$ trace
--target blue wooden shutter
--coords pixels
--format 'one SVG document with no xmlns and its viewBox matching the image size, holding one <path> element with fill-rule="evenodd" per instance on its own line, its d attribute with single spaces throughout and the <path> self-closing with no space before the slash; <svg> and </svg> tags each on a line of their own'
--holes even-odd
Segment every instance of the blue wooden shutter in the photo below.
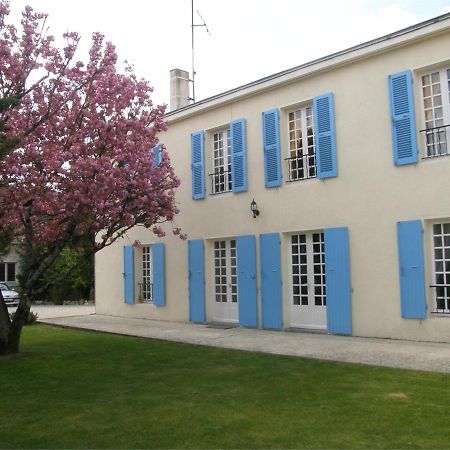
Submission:
<svg viewBox="0 0 450 450">
<path fill-rule="evenodd" d="M 191 164 L 192 178 L 192 195 L 194 200 L 203 199 L 205 196 L 205 178 L 204 155 L 204 132 L 200 131 L 192 134 L 191 137 L 192 165 Z"/>
<path fill-rule="evenodd" d="M 232 192 L 242 192 L 247 191 L 247 160 L 246 151 L 247 153 L 246 144 L 246 124 L 245 119 L 239 119 L 230 123 L 231 160 L 232 178 Z"/>
<path fill-rule="evenodd" d="M 334 105 L 333 93 L 328 93 L 323 95 L 315 97 L 313 100 L 316 155 L 317 163 L 317 178 L 324 178 L 337 177 L 336 139 L 335 134 Z"/>
<path fill-rule="evenodd" d="M 206 319 L 205 312 L 205 278 L 204 274 L 205 270 L 204 265 L 204 244 L 203 240 L 190 240 L 188 243 L 188 259 L 189 281 L 189 320 L 198 323 L 204 323 Z"/>
<path fill-rule="evenodd" d="M 236 239 L 237 253 L 238 293 L 239 321 L 241 326 L 252 327 L 257 327 L 257 318 L 258 314 L 257 305 L 257 292 L 256 269 L 256 241 L 255 236 L 241 236 Z"/>
<path fill-rule="evenodd" d="M 135 294 L 134 266 L 134 249 L 132 245 L 128 245 L 123 247 L 123 262 L 124 270 L 123 274 L 124 280 L 124 297 L 125 303 L 130 304 L 134 304 Z"/>
<path fill-rule="evenodd" d="M 280 186 L 282 181 L 281 158 L 279 128 L 279 115 L 278 108 L 263 112 L 263 136 L 264 158 L 265 180 L 265 186 L 268 188 Z"/>
<path fill-rule="evenodd" d="M 401 165 L 417 163 L 418 155 L 416 135 L 416 130 L 414 104 L 412 86 L 413 81 L 411 71 L 410 70 L 391 75 L 388 78 L 389 85 L 392 128 L 393 152 L 395 165 Z"/>
<path fill-rule="evenodd" d="M 420 220 L 415 220 L 411 221 L 397 222 L 398 251 L 399 255 L 400 277 L 401 312 L 402 318 L 415 319 L 426 319 L 426 297 L 424 267 L 423 242 L 423 235 L 422 224 Z"/>
<path fill-rule="evenodd" d="M 153 304 L 157 306 L 164 306 L 165 302 L 165 275 L 164 252 L 164 243 L 156 243 L 151 245 L 152 257 L 152 279 L 153 283 L 152 292 Z"/>
<path fill-rule="evenodd" d="M 351 335 L 352 331 L 352 318 L 351 297 L 350 274 L 349 239 L 348 228 L 330 228 L 324 230 L 325 252 L 326 299 L 327 303 L 327 328 L 330 333 L 345 334 Z"/>
<path fill-rule="evenodd" d="M 154 146 L 151 151 L 152 152 L 153 160 L 152 166 L 153 168 L 157 167 L 161 164 L 162 158 L 162 148 L 160 144 L 159 144 L 155 146 Z"/>
<path fill-rule="evenodd" d="M 282 292 L 281 269 L 280 240 L 280 236 L 278 233 L 260 234 L 260 256 L 261 278 L 261 292 L 262 296 L 261 301 L 262 325 L 264 329 L 280 329 L 283 327 L 282 314 Z"/>
</svg>

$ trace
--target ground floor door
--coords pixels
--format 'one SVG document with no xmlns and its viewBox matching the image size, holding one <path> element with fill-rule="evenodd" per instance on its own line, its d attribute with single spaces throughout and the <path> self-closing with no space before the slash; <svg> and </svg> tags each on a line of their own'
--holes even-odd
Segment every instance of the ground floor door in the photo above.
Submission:
<svg viewBox="0 0 450 450">
<path fill-rule="evenodd" d="M 311 232 L 291 235 L 290 240 L 291 275 L 290 322 L 291 327 L 319 329 L 326 329 L 327 325 L 326 306 L 326 300 L 324 246 L 324 232 Z"/>
<path fill-rule="evenodd" d="M 236 248 L 236 240 L 222 240 L 214 242 L 214 301 L 213 320 L 219 322 L 238 322 L 238 306 L 237 283 Z"/>
<path fill-rule="evenodd" d="M 140 300 L 144 303 L 152 303 L 153 299 L 152 271 L 151 250 L 151 246 L 142 246 L 142 283 L 139 284 L 140 290 Z"/>
</svg>

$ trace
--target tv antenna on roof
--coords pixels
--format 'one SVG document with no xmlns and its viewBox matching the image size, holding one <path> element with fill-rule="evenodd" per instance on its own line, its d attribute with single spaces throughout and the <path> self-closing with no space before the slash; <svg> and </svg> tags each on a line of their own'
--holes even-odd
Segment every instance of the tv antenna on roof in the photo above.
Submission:
<svg viewBox="0 0 450 450">
<path fill-rule="evenodd" d="M 192 48 L 192 96 L 191 100 L 195 103 L 195 74 L 196 74 L 195 70 L 194 47 L 195 49 L 194 42 L 194 33 L 195 27 L 205 27 L 206 31 L 211 35 L 211 34 L 205 21 L 197 9 L 197 13 L 200 18 L 202 22 L 201 24 L 194 24 L 194 0 L 191 0 L 191 26 Z"/>
</svg>

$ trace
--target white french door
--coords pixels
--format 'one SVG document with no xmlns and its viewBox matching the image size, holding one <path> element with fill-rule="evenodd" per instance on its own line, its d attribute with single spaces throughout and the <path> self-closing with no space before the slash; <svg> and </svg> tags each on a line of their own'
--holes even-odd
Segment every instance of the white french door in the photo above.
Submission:
<svg viewBox="0 0 450 450">
<path fill-rule="evenodd" d="M 213 317 L 214 321 L 223 322 L 238 322 L 238 306 L 237 283 L 236 252 L 236 240 L 223 240 L 214 242 L 214 306 Z"/>
<path fill-rule="evenodd" d="M 291 301 L 290 314 L 291 318 L 290 322 L 292 327 L 326 329 L 327 325 L 326 310 L 326 300 L 324 246 L 324 236 L 323 232 L 314 232 L 310 233 L 298 234 L 291 235 L 291 240 L 290 244 L 291 248 L 290 254 L 291 260 Z"/>
</svg>

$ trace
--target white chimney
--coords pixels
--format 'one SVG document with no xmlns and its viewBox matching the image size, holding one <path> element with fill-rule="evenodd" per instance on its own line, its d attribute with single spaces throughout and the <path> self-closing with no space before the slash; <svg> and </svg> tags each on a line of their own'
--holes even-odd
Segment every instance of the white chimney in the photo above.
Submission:
<svg viewBox="0 0 450 450">
<path fill-rule="evenodd" d="M 190 87 L 189 72 L 179 69 L 172 69 L 170 72 L 170 111 L 173 111 L 177 109 L 181 108 L 190 104 Z"/>
</svg>

